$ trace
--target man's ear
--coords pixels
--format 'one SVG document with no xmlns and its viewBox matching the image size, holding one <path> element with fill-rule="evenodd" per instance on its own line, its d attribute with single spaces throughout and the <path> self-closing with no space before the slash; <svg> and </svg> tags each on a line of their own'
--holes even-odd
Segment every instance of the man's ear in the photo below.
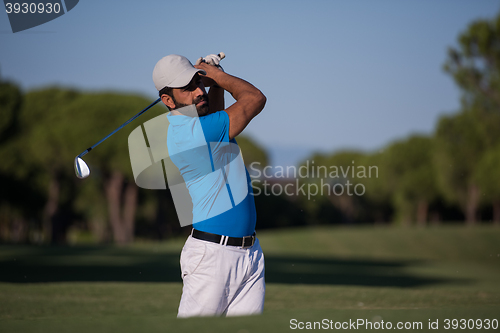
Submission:
<svg viewBox="0 0 500 333">
<path fill-rule="evenodd" d="M 174 109 L 175 108 L 175 104 L 172 97 L 166 94 L 163 94 L 161 97 L 162 102 L 170 109 Z"/>
</svg>

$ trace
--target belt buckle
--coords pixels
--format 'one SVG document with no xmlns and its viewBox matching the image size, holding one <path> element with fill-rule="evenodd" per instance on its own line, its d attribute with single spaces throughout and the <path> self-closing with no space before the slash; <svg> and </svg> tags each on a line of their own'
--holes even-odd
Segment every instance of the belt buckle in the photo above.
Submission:
<svg viewBox="0 0 500 333">
<path fill-rule="evenodd" d="M 255 239 L 254 235 L 250 235 L 252 236 L 244 236 L 242 239 L 242 248 L 246 248 L 250 247 L 254 245 Z M 245 246 L 245 240 L 249 238 L 252 239 L 251 245 L 247 246 Z"/>
</svg>

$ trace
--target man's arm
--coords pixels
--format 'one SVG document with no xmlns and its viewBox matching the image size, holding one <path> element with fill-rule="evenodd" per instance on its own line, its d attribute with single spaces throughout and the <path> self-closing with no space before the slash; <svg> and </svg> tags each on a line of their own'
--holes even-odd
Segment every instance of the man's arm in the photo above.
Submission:
<svg viewBox="0 0 500 333">
<path fill-rule="evenodd" d="M 219 111 L 224 110 L 225 106 L 224 97 L 224 91 L 221 87 L 216 85 L 211 85 L 208 93 L 209 99 L 209 105 L 210 113 L 213 113 Z"/>
<path fill-rule="evenodd" d="M 266 98 L 261 91 L 246 81 L 228 74 L 216 68 L 205 63 L 201 63 L 200 65 L 195 65 L 194 68 L 203 69 L 207 73 L 206 77 L 211 78 L 217 85 L 231 93 L 236 102 L 225 110 L 229 116 L 230 123 L 229 128 L 229 138 L 232 139 L 242 132 L 243 130 L 248 124 L 264 107 L 266 102 Z"/>
</svg>

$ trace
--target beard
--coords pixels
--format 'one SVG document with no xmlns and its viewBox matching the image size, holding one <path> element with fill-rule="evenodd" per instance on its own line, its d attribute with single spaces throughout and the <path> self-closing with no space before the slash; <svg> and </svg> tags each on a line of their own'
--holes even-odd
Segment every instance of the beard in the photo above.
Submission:
<svg viewBox="0 0 500 333">
<path fill-rule="evenodd" d="M 174 97 L 172 95 L 172 97 L 175 107 L 173 110 L 177 109 L 194 104 L 197 110 L 198 116 L 203 116 L 208 114 L 209 112 L 209 99 L 208 94 L 205 94 L 196 98 L 195 98 L 191 104 L 184 104 L 176 101 Z M 199 103 L 203 101 L 207 102 L 206 103 L 200 106 L 195 105 Z"/>
</svg>

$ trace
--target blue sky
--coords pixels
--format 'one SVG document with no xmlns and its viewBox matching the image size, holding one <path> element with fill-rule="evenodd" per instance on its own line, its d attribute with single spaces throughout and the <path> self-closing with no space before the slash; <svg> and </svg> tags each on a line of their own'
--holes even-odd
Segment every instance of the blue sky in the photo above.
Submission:
<svg viewBox="0 0 500 333">
<path fill-rule="evenodd" d="M 226 71 L 249 81 L 261 89 L 268 98 L 266 107 L 244 132 L 270 151 L 275 165 L 290 165 L 314 151 L 331 152 L 343 149 L 377 150 L 394 140 L 415 133 L 432 133 L 440 115 L 456 111 L 459 107 L 459 92 L 452 80 L 442 69 L 448 47 L 456 44 L 457 36 L 472 20 L 494 17 L 500 10 L 500 0 L 377 1 L 179 1 L 81 0 L 73 10 L 57 19 L 29 30 L 12 34 L 6 13 L 0 14 L 0 68 L 2 77 L 15 81 L 25 90 L 56 84 L 66 85 L 87 91 L 108 90 L 139 93 L 154 101 L 157 95 L 151 77 L 153 67 L 161 57 L 173 53 L 185 55 L 193 62 L 201 56 L 222 51 L 228 56 L 221 62 Z M 227 95 L 227 104 L 234 101 Z"/>
</svg>

